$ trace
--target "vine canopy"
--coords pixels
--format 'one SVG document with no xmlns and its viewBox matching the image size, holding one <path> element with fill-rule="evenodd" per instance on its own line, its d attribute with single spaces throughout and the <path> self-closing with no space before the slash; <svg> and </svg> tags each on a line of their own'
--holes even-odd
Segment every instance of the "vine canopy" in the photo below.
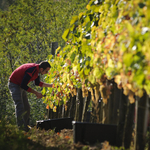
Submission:
<svg viewBox="0 0 150 150">
<path fill-rule="evenodd" d="M 73 17 L 70 23 L 70 27 L 64 32 L 62 37 L 67 42 L 64 48 L 58 47 L 55 57 L 49 56 L 49 60 L 52 64 L 51 73 L 46 76 L 45 80 L 53 84 L 56 88 L 50 89 L 43 89 L 43 93 L 47 93 L 47 96 L 44 101 L 52 107 L 61 103 L 66 103 L 70 95 L 76 95 L 76 88 L 82 88 L 83 93 L 83 97 L 87 97 L 87 91 L 94 89 L 100 91 L 104 102 L 107 102 L 107 98 L 109 97 L 111 86 L 107 81 L 114 80 L 117 84 L 119 88 L 123 88 L 124 94 L 129 96 L 130 103 L 134 103 L 134 95 L 141 97 L 145 90 L 150 95 L 150 53 L 149 49 L 150 45 L 150 1 L 148 0 L 140 1 L 142 0 L 132 0 L 128 1 L 124 0 L 96 0 L 98 1 L 91 0 L 86 7 L 86 11 L 78 14 L 78 16 Z M 102 87 L 104 87 L 106 95 L 103 92 Z"/>
</svg>

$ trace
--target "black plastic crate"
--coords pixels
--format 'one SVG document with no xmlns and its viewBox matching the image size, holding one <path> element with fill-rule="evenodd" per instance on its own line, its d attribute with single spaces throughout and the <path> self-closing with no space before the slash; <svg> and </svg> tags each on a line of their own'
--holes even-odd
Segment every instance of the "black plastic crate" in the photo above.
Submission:
<svg viewBox="0 0 150 150">
<path fill-rule="evenodd" d="M 37 128 L 42 129 L 48 130 L 51 129 L 55 129 L 55 132 L 58 132 L 63 129 L 71 129 L 73 128 L 72 124 L 73 118 L 60 118 L 58 119 L 54 119 L 42 120 L 36 121 L 37 127 Z"/>
<path fill-rule="evenodd" d="M 98 142 L 101 142 L 99 143 L 106 141 L 108 141 L 110 145 L 117 146 L 117 125 L 101 124 L 92 123 L 78 122 L 74 121 L 72 122 L 73 126 L 73 133 L 74 143 L 76 143 L 80 142 L 84 144 L 94 144 Z"/>
</svg>

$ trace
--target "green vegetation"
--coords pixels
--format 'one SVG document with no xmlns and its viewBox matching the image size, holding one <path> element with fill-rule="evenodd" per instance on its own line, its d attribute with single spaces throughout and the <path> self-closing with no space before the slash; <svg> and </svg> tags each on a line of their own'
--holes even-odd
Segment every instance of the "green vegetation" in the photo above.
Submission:
<svg viewBox="0 0 150 150">
<path fill-rule="evenodd" d="M 0 10 L 0 62 L 0 85 L 1 83 L 0 92 L 0 111 L 1 109 L 0 115 L 0 119 L 2 116 L 13 117 L 15 121 L 14 112 L 14 105 L 11 99 L 7 85 L 9 77 L 13 70 L 22 64 L 31 62 L 35 63 L 39 63 L 39 62 L 47 59 L 47 56 L 51 54 L 51 43 L 57 41 L 59 45 L 63 47 L 65 43 L 63 39 L 62 40 L 62 35 L 65 29 L 69 27 L 69 23 L 73 15 L 78 15 L 79 11 L 84 10 L 88 2 L 87 0 L 66 1 L 66 0 L 57 1 L 49 0 L 42 1 L 40 0 L 36 1 L 32 0 L 16 0 L 9 8 L 9 9 L 4 11 Z M 32 94 L 28 93 L 29 100 L 31 105 L 31 123 L 34 125 L 36 120 L 45 119 L 47 114 L 47 112 L 45 108 L 45 104 L 42 103 L 42 100 L 37 100 Z M 32 88 L 37 88 L 37 90 L 41 91 L 41 88 L 35 87 L 31 84 Z"/>
</svg>

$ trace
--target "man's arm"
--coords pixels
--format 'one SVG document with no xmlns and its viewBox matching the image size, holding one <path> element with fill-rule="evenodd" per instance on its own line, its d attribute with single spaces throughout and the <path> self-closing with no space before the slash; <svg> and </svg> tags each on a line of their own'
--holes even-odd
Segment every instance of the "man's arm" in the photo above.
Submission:
<svg viewBox="0 0 150 150">
<path fill-rule="evenodd" d="M 44 83 L 44 81 L 42 87 L 52 87 L 53 84 Z"/>
<path fill-rule="evenodd" d="M 38 76 L 35 80 L 35 85 L 43 87 L 52 87 L 53 84 L 51 84 L 45 83 L 40 81 L 40 77 Z"/>
<path fill-rule="evenodd" d="M 31 88 L 27 85 L 31 78 L 32 77 L 28 75 L 30 74 L 25 73 L 25 74 L 21 83 L 21 88 L 22 88 L 27 91 L 30 92 L 31 90 Z"/>
<path fill-rule="evenodd" d="M 23 88 L 23 89 L 36 95 L 37 98 L 41 98 L 44 96 L 39 92 L 38 92 L 27 86 L 27 84 L 29 81 L 31 77 L 26 73 L 21 84 L 21 88 Z"/>
</svg>

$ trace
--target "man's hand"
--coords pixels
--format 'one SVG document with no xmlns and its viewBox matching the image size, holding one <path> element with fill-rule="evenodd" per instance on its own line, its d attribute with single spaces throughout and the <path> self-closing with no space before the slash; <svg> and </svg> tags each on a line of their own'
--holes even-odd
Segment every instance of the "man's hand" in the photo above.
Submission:
<svg viewBox="0 0 150 150">
<path fill-rule="evenodd" d="M 37 98 L 42 98 L 44 96 L 40 93 L 38 92 L 35 94 Z"/>
<path fill-rule="evenodd" d="M 45 95 L 43 95 L 39 92 L 35 91 L 36 90 L 31 89 L 31 93 L 35 94 L 37 98 L 41 98 Z"/>
</svg>

